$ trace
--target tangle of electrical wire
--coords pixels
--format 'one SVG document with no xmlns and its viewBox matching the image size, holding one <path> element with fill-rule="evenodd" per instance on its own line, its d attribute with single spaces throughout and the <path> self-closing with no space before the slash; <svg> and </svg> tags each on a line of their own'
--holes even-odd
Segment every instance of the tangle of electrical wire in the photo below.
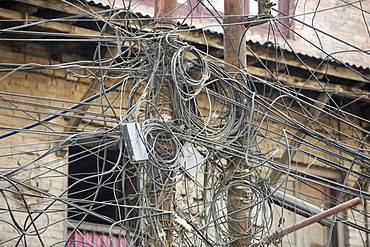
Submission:
<svg viewBox="0 0 370 247">
<path fill-rule="evenodd" d="M 1 239 L 0 245 L 77 246 L 82 243 L 91 246 L 98 246 L 94 239 L 88 237 L 88 224 L 95 223 L 107 228 L 100 237 L 106 246 L 226 246 L 236 241 L 248 239 L 256 243 L 273 232 L 274 205 L 281 206 L 281 225 L 285 208 L 306 217 L 321 211 L 317 206 L 329 208 L 353 197 L 360 197 L 365 201 L 370 200 L 370 195 L 366 188 L 369 177 L 368 131 L 363 126 L 370 121 L 345 109 L 357 102 L 358 98 L 341 103 L 334 95 L 339 92 L 327 91 L 324 86 L 314 93 L 323 96 L 324 102 L 316 99 L 308 88 L 283 85 L 267 65 L 263 68 L 271 74 L 272 80 L 257 77 L 237 68 L 238 79 L 224 70 L 225 63 L 211 57 L 178 37 L 176 28 L 167 32 L 147 32 L 148 25 L 129 9 L 123 8 L 53 19 L 60 22 L 94 18 L 99 25 L 100 36 L 48 33 L 52 38 L 43 41 L 53 42 L 57 36 L 69 38 L 74 42 L 83 41 L 98 42 L 91 61 L 78 61 L 49 65 L 33 63 L 23 64 L 2 64 L 2 82 L 22 74 L 51 70 L 54 75 L 61 70 L 74 81 L 89 79 L 98 85 L 91 94 L 80 101 L 75 98 L 26 94 L 10 90 L 0 91 L 1 115 L 11 121 L 0 126 L 2 143 L 0 158 L 5 160 L 0 172 L 1 198 L 0 221 L 10 229 L 7 236 Z M 367 222 L 369 215 L 366 209 L 353 208 L 321 223 L 326 226 L 341 222 L 361 232 L 369 233 Z M 290 205 L 286 195 L 297 193 L 291 181 L 299 182 L 317 193 L 313 197 L 301 191 L 298 195 L 299 206 Z M 344 177 L 341 181 L 334 181 L 310 172 L 312 166 L 329 168 Z M 19 35 L 27 28 L 49 22 L 41 19 L 30 23 L 2 29 L 3 34 Z M 212 13 L 218 12 L 211 4 L 202 5 Z M 53 238 L 47 233 L 56 234 L 61 227 L 67 231 Z M 275 33 L 279 33 L 279 25 L 271 25 Z M 26 31 L 28 35 L 42 35 L 36 31 Z M 310 71 L 309 79 L 317 79 L 314 71 Z M 329 58 L 335 59 L 334 55 L 322 50 Z M 20 41 L 13 38 L 4 38 L 4 41 Z M 69 126 L 70 120 L 77 120 L 77 124 Z M 270 174 L 279 177 L 273 180 Z M 128 135 L 136 136 L 134 141 Z M 353 68 L 340 62 L 349 69 Z"/>
</svg>

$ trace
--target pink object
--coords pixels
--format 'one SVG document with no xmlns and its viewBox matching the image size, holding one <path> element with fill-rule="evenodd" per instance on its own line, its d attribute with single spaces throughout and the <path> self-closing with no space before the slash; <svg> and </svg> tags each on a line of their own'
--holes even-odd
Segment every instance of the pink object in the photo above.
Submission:
<svg viewBox="0 0 370 247">
<path fill-rule="evenodd" d="M 76 231 L 71 237 L 66 246 L 69 247 L 88 247 L 92 246 L 97 247 L 127 247 L 126 241 L 124 237 L 116 235 L 112 235 L 112 244 L 110 240 L 109 234 L 97 232 L 87 231 Z M 67 234 L 68 237 L 72 233 L 72 229 L 68 229 Z"/>
</svg>

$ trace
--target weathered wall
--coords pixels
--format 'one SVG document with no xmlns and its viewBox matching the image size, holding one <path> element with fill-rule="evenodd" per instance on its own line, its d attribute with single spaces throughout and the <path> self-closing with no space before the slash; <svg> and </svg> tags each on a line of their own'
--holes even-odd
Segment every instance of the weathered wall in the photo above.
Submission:
<svg viewBox="0 0 370 247">
<path fill-rule="evenodd" d="M 366 67 L 370 67 L 370 57 L 353 47 L 354 46 L 364 50 L 370 50 L 370 38 L 368 26 L 368 14 L 360 10 L 370 11 L 370 4 L 361 2 L 345 6 L 345 2 L 334 0 L 328 1 L 297 1 L 293 6 L 295 10 L 294 14 L 297 15 L 312 12 L 312 14 L 302 16 L 297 16 L 298 20 L 303 21 L 323 32 L 315 32 L 314 28 L 304 27 L 296 21 L 294 24 L 293 29 L 318 47 L 324 50 L 326 53 L 331 54 L 336 58 L 345 63 L 353 64 Z M 305 54 L 326 58 L 326 54 L 321 53 L 320 49 L 313 49 L 309 43 L 297 35 L 293 35 L 293 48 Z M 318 12 L 313 14 L 317 7 Z"/>
<path fill-rule="evenodd" d="M 279 44 L 282 48 L 295 51 L 295 52 L 326 59 L 333 59 L 329 55 L 345 63 L 366 67 L 370 67 L 370 56 L 366 55 L 362 50 L 370 50 L 370 39 L 368 23 L 369 16 L 367 12 L 362 12 L 361 9 L 368 12 L 370 9 L 370 5 L 366 3 L 356 3 L 351 5 L 347 5 L 342 1 L 333 0 L 325 1 L 313 1 L 291 0 L 290 3 L 291 6 L 289 14 L 295 17 L 299 21 L 292 21 L 291 30 L 286 43 L 283 39 L 276 39 L 270 34 L 269 38 L 271 42 Z M 267 35 L 256 31 L 251 31 L 247 33 L 247 39 L 264 43 L 267 41 Z"/>
<path fill-rule="evenodd" d="M 12 213 L 16 222 L 21 228 L 30 223 L 29 214 L 24 212 L 28 209 L 32 213 L 42 241 L 46 247 L 66 239 L 66 205 L 49 197 L 51 195 L 66 197 L 67 179 L 68 168 L 65 161 L 54 152 L 45 156 L 46 152 L 57 144 L 61 139 L 57 132 L 63 131 L 64 119 L 59 117 L 51 122 L 32 129 L 41 131 L 32 133 L 23 132 L 1 139 L 0 144 L 1 175 L 6 175 L 11 171 L 15 172 L 7 176 L 8 182 L 5 178 L 0 179 L 1 188 L 6 192 L 0 198 L 1 211 L 0 209 L 1 228 L 0 241 L 15 239 L 1 246 L 14 246 L 19 239 L 20 230 L 12 227 L 15 223 L 11 218 L 10 213 Z M 0 92 L 68 100 L 80 99 L 86 87 L 82 82 L 67 75 L 65 70 L 44 69 L 28 71 L 19 69 L 11 72 L 1 72 L 0 77 Z M 64 102 L 60 102 L 0 94 L 0 105 L 5 108 L 0 109 L 0 123 L 1 129 L 0 134 L 8 133 L 12 130 L 2 128 L 21 128 L 49 116 L 40 112 L 33 112 L 17 111 L 13 109 L 20 108 L 30 110 L 50 112 L 58 112 L 56 110 L 23 104 L 19 102 L 10 102 L 10 100 L 16 100 L 56 107 L 66 107 L 70 105 Z M 48 46 L 30 43 L 0 44 L 0 55 L 2 63 L 23 64 L 39 64 L 44 65 L 57 64 L 49 56 Z M 26 235 L 28 246 L 42 246 L 32 226 L 25 231 L 31 234 Z M 35 189 L 25 187 L 18 182 L 30 185 Z M 10 211 L 6 206 L 5 199 L 9 204 Z M 39 210 L 44 210 L 37 219 L 36 216 L 42 211 Z M 27 193 L 22 199 L 21 193 Z M 49 135 L 41 133 L 46 131 Z M 47 207 L 50 203 L 52 207 Z"/>
</svg>

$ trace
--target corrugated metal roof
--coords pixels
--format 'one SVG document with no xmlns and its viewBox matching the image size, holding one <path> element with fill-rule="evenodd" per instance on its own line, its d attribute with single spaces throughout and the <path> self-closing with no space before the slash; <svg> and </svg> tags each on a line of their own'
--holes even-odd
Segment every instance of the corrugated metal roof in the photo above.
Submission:
<svg viewBox="0 0 370 247">
<path fill-rule="evenodd" d="M 221 39 L 223 38 L 223 33 L 213 30 L 185 24 L 181 27 L 182 29 L 191 28 L 196 32 L 208 35 L 217 37 Z M 362 71 L 370 71 L 370 67 L 356 66 L 358 65 L 346 63 L 342 63 L 335 59 L 325 58 L 325 63 L 329 63 L 333 65 L 346 67 L 350 67 L 361 72 Z M 298 56 L 302 59 L 308 61 L 310 60 L 317 63 L 322 62 L 323 58 L 318 57 L 300 52 L 294 52 L 287 49 L 280 48 L 284 53 L 294 54 Z M 86 2 L 91 6 L 103 8 L 111 8 L 112 4 L 112 0 L 93 0 Z M 269 48 L 273 49 L 276 48 L 272 42 L 259 43 L 259 41 L 247 40 L 247 46 L 253 46 L 256 48 L 260 48 L 264 49 Z M 140 17 L 151 19 L 149 18 L 154 18 L 149 15 L 153 13 L 146 13 L 141 10 L 136 13 Z M 118 8 L 123 7 L 128 7 L 123 4 L 124 0 L 120 1 L 115 1 L 114 6 Z M 137 7 L 138 5 L 137 3 L 132 6 Z"/>
</svg>

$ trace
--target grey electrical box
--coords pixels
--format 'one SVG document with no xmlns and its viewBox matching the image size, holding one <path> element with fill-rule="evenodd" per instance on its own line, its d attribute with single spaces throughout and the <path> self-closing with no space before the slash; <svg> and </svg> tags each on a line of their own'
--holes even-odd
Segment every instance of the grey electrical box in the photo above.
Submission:
<svg viewBox="0 0 370 247">
<path fill-rule="evenodd" d="M 148 160 L 148 154 L 145 146 L 143 137 L 140 124 L 138 123 L 125 123 L 122 130 L 123 132 L 123 136 L 129 157 L 131 162 L 139 162 Z"/>
</svg>

